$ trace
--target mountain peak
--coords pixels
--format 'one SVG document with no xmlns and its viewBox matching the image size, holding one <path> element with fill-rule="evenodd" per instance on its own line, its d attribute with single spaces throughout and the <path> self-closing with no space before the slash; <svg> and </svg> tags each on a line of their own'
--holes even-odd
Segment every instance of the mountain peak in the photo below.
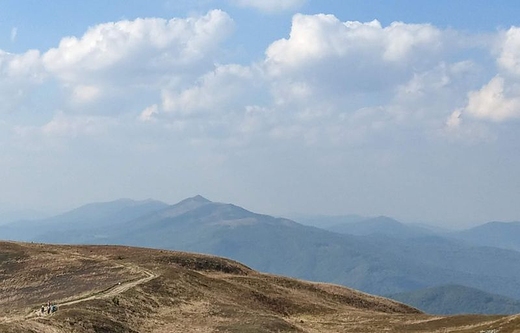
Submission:
<svg viewBox="0 0 520 333">
<path fill-rule="evenodd" d="M 175 204 L 170 206 L 163 214 L 165 214 L 170 217 L 175 216 L 179 214 L 182 214 L 196 208 L 207 205 L 212 203 L 211 201 L 205 198 L 200 195 L 195 195 L 197 196 L 187 198 Z"/>
<path fill-rule="evenodd" d="M 210 203 L 211 201 L 207 199 L 200 195 L 196 195 L 196 196 L 189 198 L 188 199 L 188 200 L 197 202 L 202 203 Z"/>
</svg>

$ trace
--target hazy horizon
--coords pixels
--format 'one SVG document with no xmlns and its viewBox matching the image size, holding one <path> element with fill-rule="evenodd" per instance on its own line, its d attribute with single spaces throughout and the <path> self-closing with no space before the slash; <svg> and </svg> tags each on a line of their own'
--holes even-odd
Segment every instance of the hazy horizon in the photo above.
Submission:
<svg viewBox="0 0 520 333">
<path fill-rule="evenodd" d="M 400 219 L 394 216 L 380 215 L 361 215 L 353 213 L 345 214 L 331 214 L 288 212 L 279 214 L 251 209 L 247 207 L 241 207 L 254 213 L 290 219 L 302 224 L 312 226 L 323 228 L 327 228 L 339 223 L 337 222 L 331 224 L 330 219 L 345 220 L 341 223 L 350 222 L 354 218 L 364 220 L 381 217 L 386 217 L 397 220 L 399 222 L 410 225 L 417 225 L 427 227 L 439 228 L 439 230 L 445 229 L 447 231 L 463 230 L 469 228 L 491 222 L 519 222 L 516 220 L 504 221 L 494 220 L 472 221 L 469 223 L 444 223 L 440 221 L 415 220 L 411 221 Z M 194 196 L 184 198 L 178 202 L 168 202 L 152 198 L 140 199 L 136 200 L 131 198 L 120 198 L 106 201 L 88 202 L 81 205 L 55 211 L 17 208 L 10 208 L 0 203 L 0 225 L 8 224 L 19 221 L 36 220 L 49 218 L 70 212 L 76 209 L 93 204 L 101 204 L 115 202 L 122 200 L 128 200 L 136 202 L 143 202 L 151 200 L 165 203 L 169 205 L 174 205 L 183 200 L 192 198 Z M 217 200 L 213 200 L 210 198 L 204 198 L 213 202 L 228 204 L 236 204 L 232 202 L 224 202 Z M 321 217 L 324 221 L 318 221 Z"/>
<path fill-rule="evenodd" d="M 0 210 L 32 209 L 58 213 L 89 203 L 128 198 L 139 200 L 150 198 L 170 203 L 198 194 L 218 202 L 230 202 L 255 212 L 280 216 L 300 214 L 388 216 L 403 222 L 420 222 L 454 228 L 494 221 L 520 221 L 520 144 L 520 24 L 517 17 L 520 4 L 509 1 L 438 1 L 434 3 L 398 0 L 391 3 L 323 0 L 224 0 L 178 1 L 154 0 L 139 2 L 95 0 L 81 3 L 59 0 L 50 2 L 5 0 L 0 5 Z"/>
</svg>

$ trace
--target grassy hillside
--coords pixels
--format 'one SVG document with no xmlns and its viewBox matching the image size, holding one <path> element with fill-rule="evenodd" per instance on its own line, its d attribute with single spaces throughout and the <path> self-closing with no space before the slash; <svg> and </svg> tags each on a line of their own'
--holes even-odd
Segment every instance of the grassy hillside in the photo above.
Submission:
<svg viewBox="0 0 520 333">
<path fill-rule="evenodd" d="M 217 257 L 186 253 L 117 246 L 64 246 L 0 242 L 0 270 L 10 281 L 0 285 L 1 312 L 0 317 L 0 331 L 13 333 L 24 332 L 55 333 L 74 332 L 80 333 L 101 332 L 356 332 L 473 332 L 496 329 L 502 333 L 515 332 L 514 327 L 520 324 L 520 318 L 497 316 L 466 316 L 444 317 L 426 315 L 413 308 L 379 297 L 369 295 L 335 285 L 314 283 L 259 273 L 237 262 Z M 38 310 L 48 299 L 60 307 L 57 313 L 40 315 Z"/>
</svg>

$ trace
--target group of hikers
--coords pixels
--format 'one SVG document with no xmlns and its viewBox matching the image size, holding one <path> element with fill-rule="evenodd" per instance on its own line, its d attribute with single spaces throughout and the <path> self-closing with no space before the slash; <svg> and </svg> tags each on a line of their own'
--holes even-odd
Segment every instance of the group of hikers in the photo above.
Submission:
<svg viewBox="0 0 520 333">
<path fill-rule="evenodd" d="M 45 315 L 45 313 L 50 314 L 56 312 L 58 308 L 57 307 L 56 305 L 50 303 L 52 302 L 48 301 L 47 304 L 48 305 L 42 305 L 41 309 L 40 310 L 40 315 Z"/>
</svg>

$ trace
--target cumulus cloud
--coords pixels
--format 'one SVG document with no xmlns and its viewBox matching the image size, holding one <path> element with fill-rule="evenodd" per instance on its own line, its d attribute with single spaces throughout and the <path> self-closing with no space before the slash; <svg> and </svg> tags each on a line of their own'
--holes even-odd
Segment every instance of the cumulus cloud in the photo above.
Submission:
<svg viewBox="0 0 520 333">
<path fill-rule="evenodd" d="M 144 109 L 141 113 L 139 117 L 140 120 L 145 122 L 152 121 L 154 120 L 154 116 L 158 114 L 158 105 L 156 104 L 153 105 L 148 107 Z"/>
<path fill-rule="evenodd" d="M 105 132 L 107 129 L 114 121 L 105 117 L 93 116 L 80 116 L 76 115 L 72 116 L 66 114 L 62 112 L 58 112 L 53 119 L 41 127 L 41 134 L 48 137 L 61 137 L 72 138 L 80 136 L 95 136 Z"/>
<path fill-rule="evenodd" d="M 86 85 L 79 85 L 73 88 L 73 100 L 76 102 L 80 103 L 84 103 L 95 100 L 100 94 L 101 92 L 99 87 Z"/>
<path fill-rule="evenodd" d="M 16 79 L 24 79 L 29 80 L 33 82 L 41 82 L 45 76 L 40 59 L 40 52 L 37 50 L 30 50 L 24 53 L 15 55 L 11 54 L 3 53 L 3 55 L 0 52 L 0 57 L 4 56 L 3 57 L 5 62 L 7 65 L 5 69 L 5 74 L 11 78 Z"/>
<path fill-rule="evenodd" d="M 489 142 L 495 140 L 496 136 L 491 132 L 489 127 L 485 124 L 474 120 L 475 119 L 463 119 L 464 111 L 463 109 L 457 109 L 448 116 L 445 122 L 445 127 L 438 132 L 443 139 L 454 140 L 470 144 L 475 144 L 483 142 Z"/>
<path fill-rule="evenodd" d="M 46 76 L 41 63 L 39 50 L 30 50 L 21 54 L 14 54 L 5 52 L 0 49 L 0 112 L 11 112 L 16 111 L 21 104 L 25 103 L 28 95 L 35 86 L 42 83 Z"/>
<path fill-rule="evenodd" d="M 495 76 L 493 79 L 479 90 L 468 93 L 468 103 L 465 110 L 468 114 L 474 117 L 499 122 L 514 118 L 520 117 L 520 86 L 514 84 L 510 86 L 506 86 L 504 78 L 500 76 Z"/>
<path fill-rule="evenodd" d="M 342 22 L 332 15 L 304 15 L 298 14 L 294 16 L 289 37 L 275 41 L 268 47 L 264 64 L 265 73 L 272 92 L 275 108 L 283 112 L 286 124 L 302 124 L 304 133 L 313 133 L 314 138 L 323 138 L 332 143 L 343 144 L 347 141 L 361 142 L 363 135 L 394 129 L 400 126 L 417 127 L 427 131 L 432 127 L 443 128 L 446 117 L 458 103 L 464 103 L 464 97 L 475 76 L 476 66 L 470 61 L 449 62 L 444 59 L 446 51 L 457 52 L 450 47 L 453 42 L 451 31 L 444 31 L 428 24 L 410 24 L 396 22 L 384 27 L 376 20 L 369 22 Z M 297 133 L 293 126 L 287 133 Z M 287 119 L 289 113 L 294 115 L 292 119 Z"/>
<path fill-rule="evenodd" d="M 499 44 L 499 55 L 497 61 L 500 67 L 506 71 L 520 77 L 520 28 L 516 27 L 512 27 L 504 33 L 504 35 Z"/>
<path fill-rule="evenodd" d="M 199 79 L 196 85 L 180 91 L 163 91 L 163 110 L 167 112 L 186 116 L 192 114 L 218 112 L 225 110 L 227 112 L 233 111 L 237 108 L 242 108 L 249 103 L 253 103 L 255 99 L 254 93 L 255 85 L 261 77 L 257 71 L 253 68 L 239 65 L 223 65 L 215 67 L 215 70 L 204 75 Z"/>
<path fill-rule="evenodd" d="M 273 93 L 278 102 L 297 101 L 299 106 L 320 101 L 344 109 L 347 104 L 351 110 L 375 106 L 374 101 L 381 103 L 389 99 L 395 88 L 409 80 L 411 75 L 429 69 L 438 63 L 444 43 L 442 31 L 430 25 L 407 24 L 396 22 L 384 28 L 378 21 L 364 22 L 342 22 L 332 15 L 308 15 L 296 14 L 293 19 L 289 38 L 277 40 L 270 45 L 266 51 L 265 68 L 267 74 L 273 83 Z"/>
<path fill-rule="evenodd" d="M 45 53 L 43 57 L 44 64 L 50 71 L 67 80 L 73 80 L 77 75 L 86 70 L 95 72 L 109 69 L 119 64 L 125 66 L 138 65 L 150 69 L 160 65 L 180 66 L 198 62 L 224 38 L 228 35 L 233 24 L 231 19 L 225 12 L 214 10 L 204 16 L 185 19 L 176 18 L 169 20 L 153 18 L 130 21 L 123 21 L 101 24 L 89 29 L 81 38 L 69 37 L 63 39 L 58 48 L 52 49 Z M 139 64 L 140 59 L 145 61 Z"/>
<path fill-rule="evenodd" d="M 264 61 L 248 66 L 230 64 L 216 66 L 214 70 L 199 77 L 191 86 L 180 88 L 176 86 L 163 89 L 161 103 L 155 103 L 140 114 L 140 120 L 152 120 L 163 114 L 162 121 L 173 120 L 172 128 L 196 135 L 239 137 L 247 142 L 246 136 L 264 135 L 264 139 L 281 140 L 296 140 L 301 137 L 306 144 L 317 144 L 321 141 L 328 144 L 341 145 L 350 142 L 363 142 L 363 137 L 378 132 L 397 130 L 402 126 L 428 132 L 443 127 L 452 110 L 464 103 L 468 88 L 472 86 L 478 69 L 472 61 L 446 62 L 442 54 L 448 48 L 447 33 L 428 24 L 408 24 L 396 22 L 384 27 L 377 21 L 367 22 L 342 22 L 332 15 L 298 15 L 294 16 L 289 38 L 275 41 L 268 47 Z"/>
<path fill-rule="evenodd" d="M 43 132 L 49 135 L 86 135 L 93 132 L 91 125 L 108 119 L 100 115 L 122 116 L 126 114 L 138 124 L 148 123 L 147 127 L 159 126 L 200 139 L 206 137 L 245 143 L 249 138 L 261 136 L 275 140 L 294 140 L 303 136 L 305 144 L 317 144 L 321 139 L 336 145 L 351 141 L 361 142 L 363 136 L 404 126 L 427 131 L 432 127 L 460 128 L 462 116 L 500 121 L 516 116 L 517 91 L 510 85 L 497 81 L 467 95 L 475 86 L 477 66 L 471 59 L 451 63 L 445 52 L 454 52 L 450 33 L 428 24 L 408 24 L 396 21 L 384 27 L 377 19 L 371 22 L 341 21 L 333 15 L 294 15 L 289 36 L 275 41 L 267 48 L 263 60 L 249 65 L 219 64 L 219 47 L 232 30 L 234 23 L 227 14 L 219 10 L 213 10 L 202 16 L 170 19 L 149 18 L 100 24 L 89 29 L 81 37 L 64 37 L 57 47 L 44 52 L 32 51 L 19 55 L 0 54 L 0 79 L 17 77 L 27 81 L 41 82 L 46 75 L 61 86 L 68 98 L 60 107 L 64 112 L 44 126 Z M 510 29 L 506 36 L 500 59 L 513 58 L 516 30 Z M 301 1 L 290 2 L 242 1 L 241 5 L 275 7 L 301 5 Z M 503 70 L 514 72 L 513 61 L 497 60 Z M 9 94 L 25 94 L 24 89 Z"/>
<path fill-rule="evenodd" d="M 233 21 L 224 11 L 214 10 L 201 17 L 177 18 L 169 20 L 154 18 L 137 19 L 132 21 L 122 21 L 100 24 L 89 29 L 81 38 L 73 37 L 63 38 L 57 48 L 50 49 L 43 56 L 43 62 L 47 70 L 66 83 L 89 85 L 99 82 L 108 82 L 121 84 L 156 83 L 158 78 L 192 69 L 205 61 L 209 63 L 213 61 L 212 56 L 219 44 L 233 30 Z"/>
<path fill-rule="evenodd" d="M 254 8 L 266 12 L 277 12 L 281 11 L 294 10 L 301 7 L 307 0 L 233 0 L 231 1 L 239 6 Z"/>
<path fill-rule="evenodd" d="M 333 60 L 342 61 L 351 64 L 356 63 L 361 66 L 375 62 L 380 62 L 386 65 L 403 65 L 407 62 L 422 60 L 417 56 L 429 53 L 429 59 L 439 50 L 442 44 L 442 33 L 436 28 L 428 24 L 406 24 L 399 22 L 394 22 L 389 26 L 383 28 L 377 20 L 365 23 L 355 21 L 342 22 L 332 15 L 306 15 L 298 14 L 294 16 L 289 39 L 281 39 L 270 45 L 266 52 L 268 64 L 273 74 L 283 69 L 296 68 L 307 65 Z"/>
<path fill-rule="evenodd" d="M 491 51 L 496 55 L 496 63 L 498 71 L 491 80 L 480 87 L 480 89 L 470 89 L 468 93 L 465 105 L 462 109 L 454 111 L 452 117 L 448 118 L 447 126 L 453 130 L 456 128 L 461 128 L 461 120 L 462 116 L 466 116 L 474 121 L 492 122 L 499 123 L 513 119 L 520 118 L 520 28 L 516 27 L 512 27 L 505 31 L 499 32 L 495 37 L 494 47 Z M 456 114 L 459 118 L 454 118 Z"/>
<path fill-rule="evenodd" d="M 452 113 L 454 107 L 459 107 L 466 102 L 466 93 L 473 85 L 478 72 L 478 68 L 472 61 L 461 61 L 463 62 L 449 63 L 441 62 L 436 66 L 428 70 L 412 74 L 408 82 L 398 86 L 391 103 L 391 111 L 395 119 L 402 123 L 412 124 L 417 127 L 420 126 L 431 126 L 435 123 L 442 127 L 447 116 Z"/>
<path fill-rule="evenodd" d="M 455 110 L 448 118 L 446 121 L 446 127 L 450 129 L 459 128 L 461 123 L 462 110 L 458 109 L 460 110 Z"/>
</svg>

